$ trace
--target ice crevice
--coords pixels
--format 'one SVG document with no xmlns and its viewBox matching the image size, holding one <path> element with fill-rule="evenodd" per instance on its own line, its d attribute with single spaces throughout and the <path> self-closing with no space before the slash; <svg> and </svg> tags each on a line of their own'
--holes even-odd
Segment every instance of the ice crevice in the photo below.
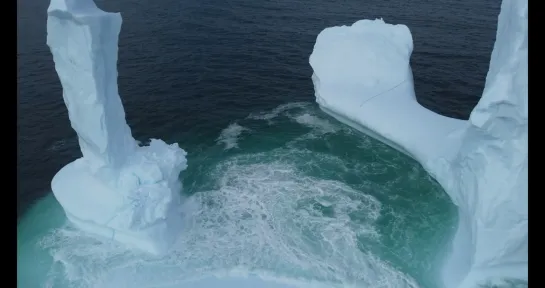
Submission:
<svg viewBox="0 0 545 288">
<path fill-rule="evenodd" d="M 441 116 L 419 105 L 415 96 L 410 60 L 413 47 L 412 36 L 407 26 L 386 24 L 382 19 L 358 21 L 352 25 L 326 28 L 318 36 L 309 61 L 312 68 L 316 100 L 322 110 L 344 123 L 389 145 L 415 159 L 438 181 L 459 209 L 458 229 L 443 268 L 442 277 L 445 287 L 471 287 L 489 280 L 509 278 L 528 280 L 528 70 L 528 0 L 503 0 L 499 17 L 497 33 L 483 95 L 467 121 Z"/>
</svg>

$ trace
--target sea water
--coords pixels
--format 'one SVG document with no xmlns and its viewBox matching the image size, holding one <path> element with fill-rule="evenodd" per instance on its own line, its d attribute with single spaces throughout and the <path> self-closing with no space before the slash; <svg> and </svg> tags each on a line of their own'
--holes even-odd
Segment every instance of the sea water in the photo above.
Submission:
<svg viewBox="0 0 545 288">
<path fill-rule="evenodd" d="M 288 280 L 302 287 L 321 284 L 328 287 L 439 287 L 438 272 L 457 222 L 456 208 L 442 189 L 415 161 L 385 145 L 342 125 L 319 110 L 314 103 L 299 102 L 286 104 L 267 111 L 256 111 L 228 125 L 211 141 L 194 142 L 177 139 L 189 153 L 188 169 L 182 173 L 184 229 L 173 249 L 166 257 L 156 258 L 134 251 L 129 251 L 106 239 L 98 239 L 74 228 L 67 222 L 62 209 L 51 194 L 36 203 L 18 224 L 18 287 L 183 287 L 201 277 L 241 274 L 264 275 L 271 278 Z"/>
</svg>

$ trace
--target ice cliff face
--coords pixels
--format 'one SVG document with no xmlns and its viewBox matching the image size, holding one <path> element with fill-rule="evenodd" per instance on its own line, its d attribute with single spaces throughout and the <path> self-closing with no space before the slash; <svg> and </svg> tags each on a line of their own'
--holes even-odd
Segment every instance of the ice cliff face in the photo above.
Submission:
<svg viewBox="0 0 545 288">
<path fill-rule="evenodd" d="M 528 252 L 528 22 L 528 0 L 504 0 L 502 4 L 497 33 L 485 87 L 481 100 L 472 112 L 462 139 L 460 149 L 445 171 L 438 178 L 460 209 L 460 228 L 459 235 L 454 243 L 454 254 L 459 253 L 460 259 L 452 258 L 444 272 L 444 277 L 448 278 L 462 262 L 469 267 L 465 282 L 463 286 L 484 278 L 506 276 L 516 278 L 527 278 Z M 460 253 L 465 247 L 472 249 L 465 253 Z"/>
<path fill-rule="evenodd" d="M 118 36 L 121 26 L 121 16 L 117 14 L 106 13 L 99 10 L 92 1 L 66 1 L 52 0 L 48 12 L 48 34 L 47 43 L 50 47 L 55 61 L 55 67 L 63 88 L 63 98 L 68 109 L 71 125 L 78 135 L 79 144 L 84 157 L 88 162 L 96 167 L 107 165 L 119 167 L 134 150 L 137 145 L 125 120 L 125 113 L 118 93 L 117 80 L 117 62 Z M 96 14 L 91 16 L 90 11 Z"/>
<path fill-rule="evenodd" d="M 118 93 L 117 78 L 117 66 L 118 38 L 122 21 L 119 13 L 107 13 L 99 9 L 92 0 L 51 0 L 48 10 L 47 31 L 47 43 L 53 55 L 56 70 L 63 88 L 63 99 L 68 109 L 71 125 L 77 134 L 83 157 L 67 165 L 56 174 L 52 182 L 53 193 L 64 209 L 69 220 L 81 229 L 151 253 L 159 254 L 166 251 L 179 231 L 179 195 L 181 184 L 178 179 L 180 172 L 186 168 L 186 153 L 175 144 L 169 145 L 162 141 L 153 139 L 148 147 L 138 147 L 126 122 L 124 109 Z"/>
<path fill-rule="evenodd" d="M 527 279 L 528 259 L 528 119 L 528 82 L 527 78 L 528 0 L 503 0 L 495 43 L 483 96 L 467 121 L 444 117 L 422 107 L 416 101 L 409 61 L 412 50 L 412 37 L 406 26 L 385 24 L 382 20 L 363 20 L 349 26 L 327 28 L 319 34 L 309 62 L 314 70 L 313 79 L 317 102 L 323 110 L 340 121 L 384 142 L 416 159 L 435 177 L 459 208 L 459 225 L 442 275 L 446 287 L 473 287 L 476 283 L 501 278 Z"/>
</svg>

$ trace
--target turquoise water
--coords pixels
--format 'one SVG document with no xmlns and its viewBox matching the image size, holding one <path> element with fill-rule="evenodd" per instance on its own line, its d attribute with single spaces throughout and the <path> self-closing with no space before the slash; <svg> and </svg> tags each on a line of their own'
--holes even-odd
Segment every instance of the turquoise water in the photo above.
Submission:
<svg viewBox="0 0 545 288">
<path fill-rule="evenodd" d="M 188 153 L 188 169 L 182 173 L 184 205 L 184 231 L 169 256 L 159 259 L 124 249 L 113 243 L 103 241 L 74 229 L 67 223 L 61 208 L 52 195 L 47 196 L 32 207 L 20 221 L 18 227 L 18 287 L 172 287 L 181 285 L 189 279 L 229 270 L 248 271 L 306 282 L 319 282 L 331 287 L 352 285 L 356 287 L 438 287 L 438 273 L 445 250 L 454 232 L 457 218 L 456 208 L 442 189 L 415 161 L 381 143 L 344 126 L 320 111 L 314 103 L 290 103 L 269 111 L 257 112 L 230 124 L 217 135 L 195 139 L 177 139 L 175 134 L 169 141 L 177 141 Z"/>
</svg>

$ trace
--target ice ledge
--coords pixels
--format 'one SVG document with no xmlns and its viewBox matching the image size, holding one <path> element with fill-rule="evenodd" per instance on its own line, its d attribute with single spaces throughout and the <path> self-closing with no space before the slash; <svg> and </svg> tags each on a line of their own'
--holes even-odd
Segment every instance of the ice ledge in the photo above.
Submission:
<svg viewBox="0 0 545 288">
<path fill-rule="evenodd" d="M 510 278 L 528 280 L 528 235 L 527 162 L 528 158 L 527 101 L 527 40 L 527 0 L 504 0 L 499 18 L 497 35 L 483 96 L 467 121 L 444 117 L 422 107 L 416 101 L 409 62 L 412 51 L 412 36 L 405 25 L 389 25 L 380 20 L 361 20 L 350 26 L 327 28 L 318 35 L 315 46 L 309 61 L 314 71 L 313 78 L 316 100 L 322 110 L 344 123 L 385 143 L 416 159 L 440 183 L 459 209 L 459 223 L 450 254 L 443 268 L 443 282 L 446 287 L 470 287 L 491 279 Z"/>
</svg>

